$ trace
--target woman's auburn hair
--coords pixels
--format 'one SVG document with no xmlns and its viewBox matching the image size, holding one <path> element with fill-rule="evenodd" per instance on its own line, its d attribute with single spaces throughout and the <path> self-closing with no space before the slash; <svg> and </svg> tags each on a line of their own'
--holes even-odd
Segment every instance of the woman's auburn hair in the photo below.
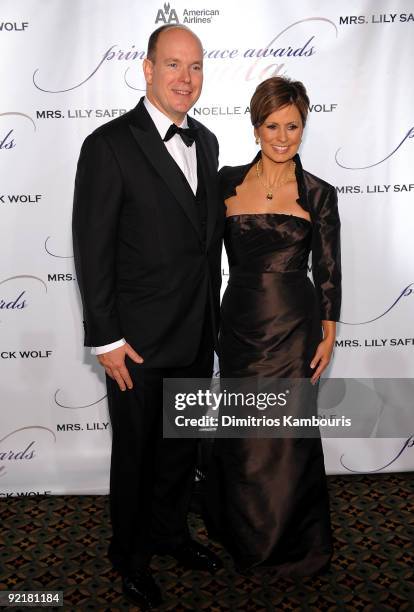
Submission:
<svg viewBox="0 0 414 612">
<path fill-rule="evenodd" d="M 298 81 L 293 81 L 286 77 L 277 76 L 269 78 L 258 85 L 252 97 L 250 104 L 250 115 L 252 125 L 256 128 L 263 124 L 267 117 L 272 113 L 290 104 L 294 104 L 298 110 L 302 120 L 303 126 L 305 126 L 309 108 L 309 99 L 305 88 L 302 82 Z"/>
</svg>

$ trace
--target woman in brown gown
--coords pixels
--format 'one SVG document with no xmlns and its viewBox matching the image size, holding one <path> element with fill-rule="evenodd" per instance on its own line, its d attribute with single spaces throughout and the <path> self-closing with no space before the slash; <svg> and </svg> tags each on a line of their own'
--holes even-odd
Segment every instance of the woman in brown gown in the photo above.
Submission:
<svg viewBox="0 0 414 612">
<path fill-rule="evenodd" d="M 307 116 L 309 101 L 303 84 L 275 76 L 260 84 L 252 98 L 250 109 L 256 140 L 261 149 L 253 161 L 247 165 L 221 168 L 220 177 L 227 213 L 225 243 L 231 275 L 222 302 L 220 338 L 220 371 L 223 378 L 262 377 L 308 379 L 315 385 L 330 359 L 335 339 L 335 322 L 339 317 L 341 294 L 339 230 L 340 226 L 335 188 L 304 170 L 297 154 Z M 220 540 L 232 555 L 238 568 L 242 570 L 260 565 L 271 565 L 279 576 L 312 575 L 329 567 L 332 550 L 329 502 L 320 435 L 313 438 L 263 438 L 215 439 L 206 485 L 206 521 L 210 536 Z M 308 257 L 311 251 L 313 284 L 307 274 Z"/>
</svg>

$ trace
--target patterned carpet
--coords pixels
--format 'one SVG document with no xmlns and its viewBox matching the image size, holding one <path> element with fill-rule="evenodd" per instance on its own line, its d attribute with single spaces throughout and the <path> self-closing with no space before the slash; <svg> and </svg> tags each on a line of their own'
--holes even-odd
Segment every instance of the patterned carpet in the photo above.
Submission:
<svg viewBox="0 0 414 612">
<path fill-rule="evenodd" d="M 330 477 L 329 481 L 335 542 L 335 554 L 330 572 L 322 577 L 297 580 L 274 580 L 271 570 L 261 570 L 248 576 L 235 574 L 230 558 L 217 546 L 211 547 L 224 558 L 225 568 L 214 576 L 180 569 L 171 557 L 155 557 L 152 564 L 164 593 L 165 604 L 160 610 L 179 612 L 192 611 L 220 612 L 233 610 L 246 612 L 263 611 L 377 611 L 414 611 L 414 473 Z M 108 519 L 108 498 L 104 496 L 64 496 L 60 497 L 17 498 L 2 499 L 0 503 L 0 522 L 2 529 L 0 557 L 0 589 L 25 590 L 64 590 L 64 610 L 76 611 L 95 610 L 139 610 L 123 600 L 120 582 L 107 561 L 106 552 L 110 531 Z M 197 514 L 190 514 L 190 526 L 201 541 L 207 540 L 203 525 Z"/>
</svg>

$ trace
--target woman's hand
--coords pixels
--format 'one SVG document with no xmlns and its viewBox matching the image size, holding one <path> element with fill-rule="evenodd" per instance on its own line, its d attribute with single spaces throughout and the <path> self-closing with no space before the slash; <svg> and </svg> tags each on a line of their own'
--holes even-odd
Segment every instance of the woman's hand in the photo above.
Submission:
<svg viewBox="0 0 414 612">
<path fill-rule="evenodd" d="M 319 344 L 313 357 L 311 362 L 310 367 L 315 370 L 311 378 L 311 383 L 316 384 L 324 370 L 326 369 L 330 362 L 335 342 L 336 332 L 336 323 L 333 321 L 322 321 L 324 339 Z"/>
</svg>

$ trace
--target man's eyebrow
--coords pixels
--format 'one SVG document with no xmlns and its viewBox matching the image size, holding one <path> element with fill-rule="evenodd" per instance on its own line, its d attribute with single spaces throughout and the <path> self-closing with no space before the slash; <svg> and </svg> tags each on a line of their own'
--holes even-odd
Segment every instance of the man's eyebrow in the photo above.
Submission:
<svg viewBox="0 0 414 612">
<path fill-rule="evenodd" d="M 171 62 L 171 61 L 179 63 L 183 61 L 181 60 L 173 57 L 169 57 L 164 60 L 166 62 Z M 203 64 L 203 59 L 198 59 L 200 60 L 195 60 L 190 63 L 192 64 Z"/>
</svg>

